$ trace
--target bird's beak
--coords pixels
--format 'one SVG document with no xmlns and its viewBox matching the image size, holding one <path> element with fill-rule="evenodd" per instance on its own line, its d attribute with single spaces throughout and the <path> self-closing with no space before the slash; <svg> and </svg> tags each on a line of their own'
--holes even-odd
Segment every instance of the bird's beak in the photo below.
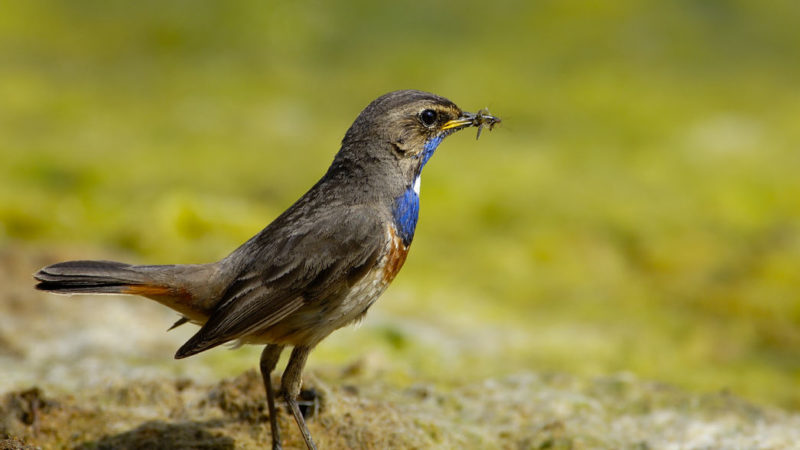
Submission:
<svg viewBox="0 0 800 450">
<path fill-rule="evenodd" d="M 461 116 L 457 118 L 444 123 L 441 129 L 454 131 L 473 126 L 478 127 L 478 138 L 483 127 L 488 127 L 490 131 L 497 124 L 501 122 L 500 118 L 489 114 L 487 110 L 482 109 L 476 113 L 462 112 Z"/>
<path fill-rule="evenodd" d="M 471 126 L 473 126 L 475 121 L 477 117 L 477 114 L 467 112 L 463 112 L 459 118 L 453 119 L 443 124 L 441 129 L 444 130 L 452 129 L 454 128 L 459 129 Z"/>
</svg>

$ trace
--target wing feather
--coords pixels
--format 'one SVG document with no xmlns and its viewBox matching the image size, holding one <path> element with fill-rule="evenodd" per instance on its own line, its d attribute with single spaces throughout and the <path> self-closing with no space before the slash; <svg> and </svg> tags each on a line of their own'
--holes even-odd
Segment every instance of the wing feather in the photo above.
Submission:
<svg viewBox="0 0 800 450">
<path fill-rule="evenodd" d="M 284 215 L 231 255 L 247 262 L 240 274 L 228 288 L 208 320 L 198 332 L 177 351 L 176 358 L 189 356 L 229 341 L 260 332 L 283 320 L 308 303 L 348 288 L 367 272 L 364 268 L 373 266 L 385 245 L 386 233 L 380 217 L 360 206 L 338 211 L 328 208 L 329 214 L 318 214 L 310 220 L 296 220 L 294 226 L 276 227 Z"/>
</svg>

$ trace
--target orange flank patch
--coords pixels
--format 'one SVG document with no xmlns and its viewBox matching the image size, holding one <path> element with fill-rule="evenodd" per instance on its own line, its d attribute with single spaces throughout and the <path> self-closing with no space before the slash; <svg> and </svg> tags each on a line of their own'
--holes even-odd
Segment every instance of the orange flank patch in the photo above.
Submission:
<svg viewBox="0 0 800 450">
<path fill-rule="evenodd" d="M 389 226 L 389 230 L 391 237 L 391 241 L 389 251 L 386 257 L 386 261 L 383 270 L 383 281 L 388 284 L 393 280 L 402 267 L 406 259 L 408 252 L 408 248 L 403 242 L 402 238 L 398 236 L 393 226 Z"/>
</svg>

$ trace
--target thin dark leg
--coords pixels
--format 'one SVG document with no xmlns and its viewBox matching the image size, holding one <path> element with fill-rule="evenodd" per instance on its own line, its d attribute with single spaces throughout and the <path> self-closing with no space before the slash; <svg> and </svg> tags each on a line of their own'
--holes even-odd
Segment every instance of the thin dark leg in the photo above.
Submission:
<svg viewBox="0 0 800 450">
<path fill-rule="evenodd" d="M 310 347 L 302 346 L 298 346 L 293 349 L 290 359 L 284 372 L 282 378 L 282 386 L 284 395 L 287 403 L 292 412 L 306 444 L 309 450 L 317 450 L 298 406 L 297 397 L 300 392 L 302 383 L 301 374 L 311 349 Z"/>
<path fill-rule="evenodd" d="M 267 396 L 268 407 L 270 424 L 272 436 L 272 444 L 273 450 L 279 450 L 282 448 L 276 413 L 274 393 L 271 381 L 271 373 L 276 366 L 284 346 L 279 345 L 269 344 L 264 349 L 261 356 L 260 367 Z"/>
</svg>

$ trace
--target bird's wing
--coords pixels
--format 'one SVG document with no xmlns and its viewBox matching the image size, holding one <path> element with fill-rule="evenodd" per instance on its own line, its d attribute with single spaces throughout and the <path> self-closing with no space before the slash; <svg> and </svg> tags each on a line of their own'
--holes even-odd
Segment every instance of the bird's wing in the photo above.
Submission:
<svg viewBox="0 0 800 450">
<path fill-rule="evenodd" d="M 385 246 L 387 237 L 385 227 L 374 213 L 370 214 L 364 206 L 336 211 L 332 210 L 311 218 L 294 219 L 291 227 L 274 223 L 249 242 L 248 257 L 251 261 L 231 284 L 208 320 L 198 332 L 177 351 L 176 358 L 189 356 L 229 341 L 257 332 L 277 323 L 310 301 L 347 289 L 365 275 L 376 262 Z"/>
</svg>

